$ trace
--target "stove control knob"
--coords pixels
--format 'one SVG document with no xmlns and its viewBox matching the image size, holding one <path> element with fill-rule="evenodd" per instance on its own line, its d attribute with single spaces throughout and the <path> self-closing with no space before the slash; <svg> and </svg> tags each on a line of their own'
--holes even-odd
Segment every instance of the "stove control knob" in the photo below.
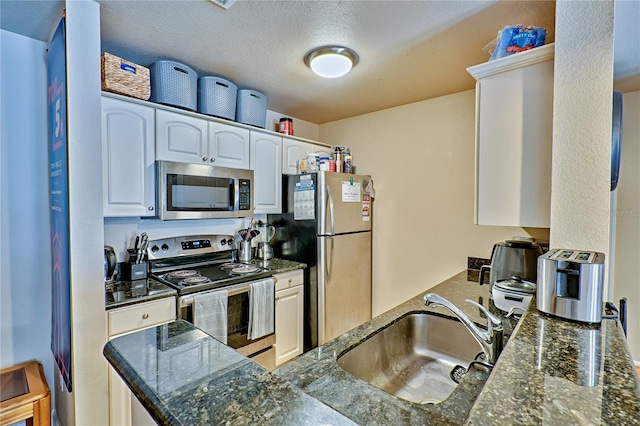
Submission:
<svg viewBox="0 0 640 426">
<path fill-rule="evenodd" d="M 159 250 L 158 246 L 156 245 L 152 246 L 151 249 L 152 253 L 157 253 Z"/>
<path fill-rule="evenodd" d="M 227 244 L 229 245 L 233 245 L 234 241 L 234 240 L 230 238 L 230 239 L 227 240 Z"/>
<path fill-rule="evenodd" d="M 220 244 L 224 246 L 225 245 L 227 244 L 227 240 L 223 239 L 221 239 Z"/>
<path fill-rule="evenodd" d="M 165 243 L 163 244 L 162 244 L 161 248 L 163 251 L 167 251 L 169 248 L 169 246 Z"/>
</svg>

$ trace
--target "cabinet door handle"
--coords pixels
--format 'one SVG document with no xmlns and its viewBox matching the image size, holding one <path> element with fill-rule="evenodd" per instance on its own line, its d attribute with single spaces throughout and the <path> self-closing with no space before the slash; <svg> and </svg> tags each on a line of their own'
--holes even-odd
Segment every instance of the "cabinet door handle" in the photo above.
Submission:
<svg viewBox="0 0 640 426">
<path fill-rule="evenodd" d="M 202 161 L 205 162 L 207 162 L 208 158 L 206 157 L 202 157 Z"/>
<path fill-rule="evenodd" d="M 211 157 L 213 158 L 209 158 L 211 159 L 209 160 L 211 163 L 215 162 L 215 158 Z"/>
<path fill-rule="evenodd" d="M 288 281 L 289 285 L 291 285 L 292 281 L 291 277 Z"/>
<path fill-rule="evenodd" d="M 154 210 L 154 206 L 149 206 L 148 209 L 149 211 L 153 211 Z"/>
<path fill-rule="evenodd" d="M 146 319 L 145 320 L 149 318 L 149 314 L 148 313 L 144 313 L 142 316 L 142 319 Z"/>
</svg>

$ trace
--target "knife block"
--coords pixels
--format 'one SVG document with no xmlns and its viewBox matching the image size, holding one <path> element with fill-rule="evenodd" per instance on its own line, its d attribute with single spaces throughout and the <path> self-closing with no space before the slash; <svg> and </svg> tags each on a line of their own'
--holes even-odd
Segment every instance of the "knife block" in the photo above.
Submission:
<svg viewBox="0 0 640 426">
<path fill-rule="evenodd" d="M 131 281 L 143 279 L 147 279 L 147 262 L 140 263 L 123 263 L 121 273 L 122 279 Z"/>
</svg>

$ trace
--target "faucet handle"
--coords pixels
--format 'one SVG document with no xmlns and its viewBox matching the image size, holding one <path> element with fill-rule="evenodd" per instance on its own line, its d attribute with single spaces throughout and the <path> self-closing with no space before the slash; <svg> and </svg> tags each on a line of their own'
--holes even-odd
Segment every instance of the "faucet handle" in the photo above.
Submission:
<svg viewBox="0 0 640 426">
<path fill-rule="evenodd" d="M 497 330 L 502 329 L 502 320 L 497 317 L 489 312 L 485 307 L 478 303 L 470 299 L 466 299 L 466 302 L 473 305 L 477 307 L 484 313 L 488 320 L 488 328 L 489 334 L 495 329 Z"/>
</svg>

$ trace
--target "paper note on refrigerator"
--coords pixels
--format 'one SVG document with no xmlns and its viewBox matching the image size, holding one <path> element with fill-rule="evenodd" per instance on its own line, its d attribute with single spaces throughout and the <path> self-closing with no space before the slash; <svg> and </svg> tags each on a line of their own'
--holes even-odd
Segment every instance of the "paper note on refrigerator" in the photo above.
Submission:
<svg viewBox="0 0 640 426">
<path fill-rule="evenodd" d="M 361 184 L 356 182 L 357 183 L 353 183 L 348 181 L 342 181 L 342 202 L 361 202 Z"/>
<path fill-rule="evenodd" d="M 309 220 L 315 219 L 315 186 L 313 180 L 307 179 L 301 179 L 301 182 L 295 184 L 294 193 L 294 220 Z"/>
</svg>

